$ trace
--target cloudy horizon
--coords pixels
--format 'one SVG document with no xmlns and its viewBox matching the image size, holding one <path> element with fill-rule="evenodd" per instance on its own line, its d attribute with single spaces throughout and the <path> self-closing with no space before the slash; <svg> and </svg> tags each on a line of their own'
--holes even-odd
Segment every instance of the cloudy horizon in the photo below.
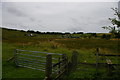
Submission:
<svg viewBox="0 0 120 80">
<path fill-rule="evenodd" d="M 81 31 L 86 32 L 91 32 L 104 33 L 108 32 L 108 31 L 101 28 L 102 27 L 111 25 L 110 20 L 109 22 L 108 18 L 114 18 L 114 11 L 110 8 L 114 8 L 118 7 L 118 3 L 116 2 L 80 2 L 82 3 L 76 2 L 71 3 L 67 2 L 68 3 L 63 2 L 59 3 L 60 2 L 3 2 L 2 5 L 2 27 L 11 28 L 11 29 L 30 30 L 41 31 L 46 32 L 50 31 L 59 32 L 77 32 Z"/>
</svg>

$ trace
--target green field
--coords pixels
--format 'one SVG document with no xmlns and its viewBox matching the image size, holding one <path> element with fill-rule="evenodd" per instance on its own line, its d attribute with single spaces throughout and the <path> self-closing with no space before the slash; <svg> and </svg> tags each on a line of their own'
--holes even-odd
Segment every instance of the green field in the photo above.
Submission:
<svg viewBox="0 0 120 80">
<path fill-rule="evenodd" d="M 26 68 L 18 67 L 16 68 L 15 64 L 12 61 L 8 62 L 7 61 L 11 56 L 12 58 L 14 53 L 14 49 L 20 49 L 34 51 L 47 52 L 54 53 L 67 54 L 68 57 L 71 57 L 71 53 L 74 51 L 78 51 L 79 55 L 78 58 L 78 62 L 84 62 L 91 63 L 95 63 L 96 59 L 95 52 L 96 54 L 96 48 L 100 48 L 100 53 L 105 54 L 116 54 L 120 55 L 120 48 L 119 46 L 120 40 L 114 39 L 102 39 L 98 37 L 99 38 L 87 38 L 83 37 L 79 38 L 61 38 L 62 35 L 58 35 L 42 34 L 35 34 L 34 32 L 35 37 L 25 36 L 26 32 L 16 31 L 14 30 L 2 29 L 2 68 L 2 77 L 5 78 L 39 78 L 43 79 L 45 77 L 44 72 L 41 72 L 39 71 Z M 73 69 L 72 74 L 68 75 L 67 78 L 82 78 L 86 80 L 89 78 L 95 78 L 95 76 L 94 67 L 90 68 L 90 67 L 87 69 L 92 70 L 92 69 L 94 70 L 89 73 L 88 73 L 84 71 L 80 71 L 74 70 Z M 117 59 L 113 57 L 113 63 L 117 63 L 117 60 L 114 59 Z M 72 34 L 75 36 L 83 36 L 85 35 L 78 34 L 76 35 Z M 101 77 L 106 78 L 106 76 L 104 75 Z M 114 76 L 110 78 L 118 78 Z M 104 60 L 100 61 L 105 63 L 105 61 Z M 81 67 L 85 68 L 85 66 L 80 67 L 83 68 Z M 111 76 L 107 76 L 107 78 L 109 77 Z M 66 76 L 63 77 L 66 78 Z M 99 35 L 101 34 L 96 34 Z M 77 67 L 79 68 L 79 66 Z M 102 60 L 102 57 L 101 58 Z M 101 71 L 102 73 L 102 70 Z"/>
</svg>

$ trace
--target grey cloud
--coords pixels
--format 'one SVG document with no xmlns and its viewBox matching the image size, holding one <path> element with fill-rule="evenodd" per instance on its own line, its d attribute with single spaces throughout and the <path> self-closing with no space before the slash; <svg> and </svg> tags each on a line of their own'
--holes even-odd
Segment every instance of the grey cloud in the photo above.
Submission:
<svg viewBox="0 0 120 80">
<path fill-rule="evenodd" d="M 84 30 L 80 28 L 82 27 L 72 27 L 68 29 L 68 31 L 73 32 L 79 31 L 83 31 Z"/>
<path fill-rule="evenodd" d="M 35 19 L 34 18 L 30 18 L 30 21 L 35 21 Z"/>
<path fill-rule="evenodd" d="M 16 15 L 17 16 L 22 17 L 26 17 L 27 15 L 16 9 L 12 8 L 7 8 L 7 11 L 11 13 Z"/>
<path fill-rule="evenodd" d="M 19 3 L 4 3 L 3 6 L 3 23 L 6 24 L 8 23 L 17 24 L 16 26 L 11 26 L 11 28 L 15 27 L 19 29 L 30 29 L 44 31 L 69 31 L 73 32 L 78 31 L 86 31 L 84 32 L 92 31 L 101 32 L 105 32 L 101 27 L 106 25 L 106 26 L 110 24 L 109 20 L 108 19 L 109 17 L 113 17 L 113 13 L 111 9 L 109 8 L 114 7 L 118 6 L 117 5 L 117 3 L 48 3 L 21 3 L 17 2 Z"/>
</svg>

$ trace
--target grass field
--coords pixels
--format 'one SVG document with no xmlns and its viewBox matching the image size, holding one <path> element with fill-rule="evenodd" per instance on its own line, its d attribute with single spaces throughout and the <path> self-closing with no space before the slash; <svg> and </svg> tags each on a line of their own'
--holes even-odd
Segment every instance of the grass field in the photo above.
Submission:
<svg viewBox="0 0 120 80">
<path fill-rule="evenodd" d="M 98 38 L 94 38 L 90 39 L 86 38 L 60 38 L 61 35 L 53 35 L 45 34 L 47 35 L 38 34 L 34 34 L 37 35 L 33 37 L 27 36 L 24 35 L 27 33 L 18 31 L 3 29 L 2 32 L 2 68 L 2 77 L 5 78 L 39 78 L 43 79 L 45 77 L 44 72 L 42 72 L 35 70 L 24 68 L 20 67 L 16 68 L 13 62 L 7 62 L 7 60 L 11 57 L 13 57 L 13 53 L 14 49 L 19 49 L 35 51 L 47 52 L 54 53 L 67 54 L 67 56 L 71 57 L 71 53 L 75 50 L 78 51 L 79 55 L 78 58 L 79 62 L 95 63 L 96 59 L 95 52 L 96 54 L 96 48 L 100 48 L 100 53 L 105 54 L 119 54 L 120 56 L 120 48 L 118 43 L 120 43 L 120 40 L 115 39 L 111 40 L 109 40 Z M 82 79 L 92 78 L 95 76 L 95 72 L 94 71 L 91 73 L 87 74 L 86 72 L 78 71 L 73 70 L 72 74 L 69 75 L 68 78 L 84 78 Z M 117 62 L 113 57 L 113 63 L 117 63 Z M 87 68 L 91 70 L 93 69 L 91 68 Z M 104 61 L 105 60 L 101 61 L 104 62 Z M 84 66 L 83 68 L 85 68 Z"/>
</svg>

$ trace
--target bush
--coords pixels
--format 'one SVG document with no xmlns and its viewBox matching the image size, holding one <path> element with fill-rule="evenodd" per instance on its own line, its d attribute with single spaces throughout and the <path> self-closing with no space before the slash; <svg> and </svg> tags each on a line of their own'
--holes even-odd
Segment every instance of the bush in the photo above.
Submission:
<svg viewBox="0 0 120 80">
<path fill-rule="evenodd" d="M 103 34 L 102 37 L 104 39 L 110 39 L 111 37 L 111 35 L 109 35 Z"/>
</svg>

